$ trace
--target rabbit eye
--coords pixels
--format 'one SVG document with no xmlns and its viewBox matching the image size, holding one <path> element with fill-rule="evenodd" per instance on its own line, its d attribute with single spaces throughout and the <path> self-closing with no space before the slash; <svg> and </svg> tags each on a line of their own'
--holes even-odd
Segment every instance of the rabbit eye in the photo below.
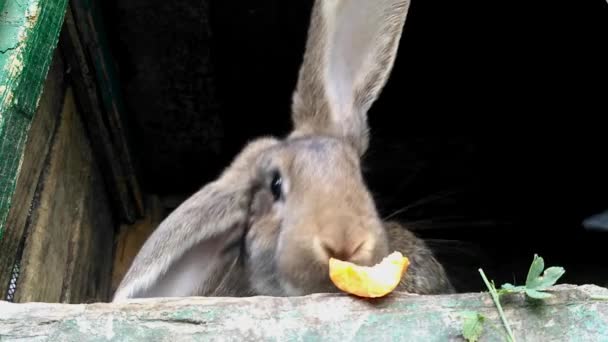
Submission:
<svg viewBox="0 0 608 342">
<path fill-rule="evenodd" d="M 277 201 L 282 198 L 282 183 L 283 181 L 281 176 L 279 172 L 275 171 L 273 174 L 273 176 L 272 180 L 270 184 L 270 189 L 275 201 Z"/>
</svg>

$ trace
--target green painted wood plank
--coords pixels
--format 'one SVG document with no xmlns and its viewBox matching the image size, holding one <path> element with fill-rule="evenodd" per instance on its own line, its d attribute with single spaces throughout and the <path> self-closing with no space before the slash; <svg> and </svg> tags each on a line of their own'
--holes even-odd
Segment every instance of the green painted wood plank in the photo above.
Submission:
<svg viewBox="0 0 608 342">
<path fill-rule="evenodd" d="M 25 143 L 32 119 L 38 104 L 42 89 L 57 43 L 68 0 L 12 0 L 4 3 L 0 17 L 0 240 L 8 227 L 4 227 L 10 207 L 22 158 Z"/>
<path fill-rule="evenodd" d="M 394 293 L 384 299 L 364 300 L 342 294 L 317 294 L 300 297 L 207 298 L 201 297 L 133 300 L 125 303 L 76 305 L 29 303 L 22 304 L 0 303 L 0 340 L 5 341 L 170 341 L 308 341 L 464 341 L 461 335 L 466 311 L 480 312 L 485 318 L 479 341 L 506 341 L 503 327 L 488 292 L 434 296 L 424 296 Z M 608 300 L 603 299 L 608 293 L 608 289 L 590 285 L 580 286 L 560 285 L 553 288 L 554 297 L 536 305 L 526 300 L 523 294 L 504 295 L 502 299 L 504 310 L 517 341 L 608 341 Z"/>
</svg>

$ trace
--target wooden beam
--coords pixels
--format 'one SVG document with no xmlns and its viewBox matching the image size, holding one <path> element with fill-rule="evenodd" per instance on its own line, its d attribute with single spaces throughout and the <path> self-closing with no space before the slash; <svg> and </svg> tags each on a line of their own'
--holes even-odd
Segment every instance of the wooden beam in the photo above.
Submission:
<svg viewBox="0 0 608 342">
<path fill-rule="evenodd" d="M 61 55 L 56 53 L 47 78 L 37 111 L 33 118 L 24 150 L 20 171 L 18 175 L 10 209 L 6 220 L 4 237 L 0 241 L 0 299 L 7 293 L 10 280 L 13 275 L 13 269 L 19 260 L 26 234 L 26 228 L 31 208 L 34 204 L 35 192 L 44 168 L 51 142 L 56 130 L 57 123 L 62 106 L 66 87 L 64 78 L 65 68 Z"/>
<path fill-rule="evenodd" d="M 57 42 L 68 0 L 23 0 L 5 2 L 0 17 L 0 241 L 8 228 L 6 222 L 12 202 L 23 157 L 23 152 L 32 120 L 34 116 Z"/>
<path fill-rule="evenodd" d="M 117 304 L 100 303 L 85 305 L 71 305 L 32 303 L 24 304 L 0 303 L 0 338 L 4 341 L 41 340 L 64 341 L 202 341 L 218 339 L 228 341 L 463 341 L 461 330 L 466 311 L 477 311 L 485 317 L 480 341 L 505 341 L 505 335 L 495 307 L 488 293 L 477 293 L 435 296 L 422 296 L 394 293 L 387 297 L 377 300 L 363 300 L 341 294 L 320 294 L 298 297 L 202 298 L 146 299 Z M 518 341 L 605 341 L 608 337 L 608 300 L 596 296 L 608 296 L 608 289 L 590 285 L 582 286 L 560 285 L 553 288 L 555 296 L 537 305 L 530 303 L 521 294 L 505 295 L 502 300 L 506 316 Z"/>
<path fill-rule="evenodd" d="M 99 170 L 75 103 L 72 89 L 68 88 L 57 132 L 53 140 L 44 175 L 41 179 L 37 190 L 38 198 L 31 210 L 28 234 L 20 264 L 20 273 L 15 294 L 15 302 L 41 301 L 77 303 L 108 300 L 110 293 L 114 230 L 114 223 L 102 177 Z"/>
</svg>

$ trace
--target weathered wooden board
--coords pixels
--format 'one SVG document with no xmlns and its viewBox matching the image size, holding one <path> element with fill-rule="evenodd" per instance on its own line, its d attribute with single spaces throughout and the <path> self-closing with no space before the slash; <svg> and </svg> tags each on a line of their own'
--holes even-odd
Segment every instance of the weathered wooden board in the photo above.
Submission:
<svg viewBox="0 0 608 342">
<path fill-rule="evenodd" d="M 94 302 L 109 300 L 111 292 L 112 259 L 116 221 L 112 215 L 111 206 L 102 177 L 95 163 L 91 174 L 86 183 L 87 190 L 83 203 L 83 211 L 80 221 L 72 235 L 70 243 L 71 252 L 66 275 L 64 279 L 61 302 L 71 303 Z"/>
<path fill-rule="evenodd" d="M 12 228 L 5 225 L 17 182 L 17 178 L 22 162 L 22 156 L 30 125 L 39 101 L 43 86 L 52 58 L 64 16 L 67 0 L 25 0 L 21 1 L 9 1 L 4 3 L 0 17 L 0 240 L 4 234 L 4 231 Z"/>
<path fill-rule="evenodd" d="M 17 302 L 37 301 L 52 302 L 79 302 L 108 300 L 111 277 L 113 235 L 114 227 L 111 213 L 102 180 L 90 147 L 90 143 L 78 114 L 71 88 L 68 88 L 58 130 L 53 141 L 45 173 L 39 186 L 39 197 L 31 211 L 29 231 L 21 262 L 21 271 L 15 296 Z"/>
<path fill-rule="evenodd" d="M 203 341 L 212 340 L 253 341 L 462 341 L 461 330 L 464 312 L 470 310 L 478 311 L 487 318 L 480 341 L 504 341 L 503 331 L 494 306 L 488 293 L 479 293 L 439 296 L 422 296 L 394 293 L 387 298 L 370 301 L 339 294 L 320 294 L 300 297 L 206 298 L 146 299 L 117 304 L 100 303 L 85 305 L 65 305 L 34 303 L 22 304 L 0 303 L 0 340 L 5 341 L 29 340 L 34 341 Z M 588 285 L 580 287 L 561 285 L 554 288 L 555 296 L 541 305 L 533 305 L 525 301 L 522 295 L 510 295 L 503 298 L 505 311 L 517 341 L 608 341 L 608 301 L 594 298 L 599 295 L 608 295 L 608 289 Z"/>
<path fill-rule="evenodd" d="M 60 55 L 56 53 L 46 81 L 40 103 L 32 122 L 25 147 L 22 163 L 18 177 L 11 207 L 5 225 L 10 228 L 5 231 L 4 238 L 0 240 L 0 295 L 4 296 L 7 292 L 7 287 L 13 266 L 20 256 L 18 255 L 25 237 L 26 225 L 36 188 L 50 147 L 50 143 L 55 131 L 58 118 L 62 107 L 65 90 L 64 69 L 64 64 Z"/>
</svg>

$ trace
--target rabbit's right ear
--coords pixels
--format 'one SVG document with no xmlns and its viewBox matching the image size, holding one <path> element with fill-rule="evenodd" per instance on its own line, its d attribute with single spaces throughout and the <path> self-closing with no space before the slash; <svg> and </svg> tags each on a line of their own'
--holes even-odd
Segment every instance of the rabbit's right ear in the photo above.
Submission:
<svg viewBox="0 0 608 342">
<path fill-rule="evenodd" d="M 347 139 L 362 155 L 368 147 L 367 112 L 384 86 L 392 69 L 409 6 L 409 0 L 316 0 L 312 12 L 304 58 L 293 98 L 292 111 L 292 118 L 295 128 L 293 136 L 312 134 L 327 134 Z"/>
<path fill-rule="evenodd" d="M 263 151 L 277 143 L 276 139 L 262 138 L 249 144 L 217 180 L 207 185 L 183 203 L 168 216 L 151 235 L 139 251 L 114 295 L 113 301 L 121 301 L 129 298 L 203 296 L 207 295 L 232 293 L 237 294 L 245 289 L 230 281 L 230 289 L 223 288 L 224 280 L 231 276 L 241 280 L 246 275 L 238 273 L 238 259 L 240 255 L 240 242 L 243 237 L 248 219 L 252 179 L 255 175 L 255 161 Z"/>
</svg>

